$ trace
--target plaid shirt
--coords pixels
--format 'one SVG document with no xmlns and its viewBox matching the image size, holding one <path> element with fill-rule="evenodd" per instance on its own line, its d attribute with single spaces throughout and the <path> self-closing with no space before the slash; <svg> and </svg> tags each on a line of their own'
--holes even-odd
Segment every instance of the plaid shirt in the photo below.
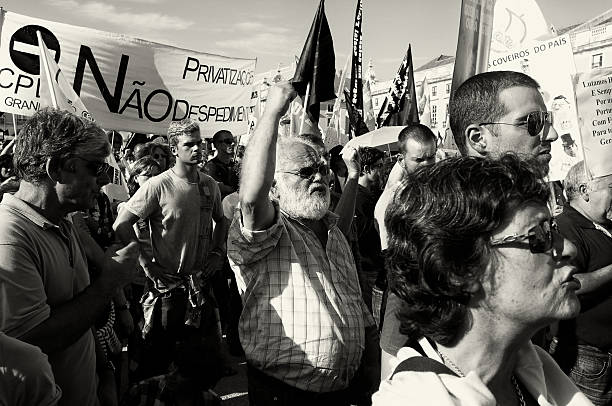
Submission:
<svg viewBox="0 0 612 406">
<path fill-rule="evenodd" d="M 228 258 L 235 274 L 244 304 L 239 326 L 240 339 L 249 363 L 269 375 L 299 389 L 315 392 L 327 392 L 345 389 L 359 366 L 365 342 L 364 335 L 365 326 L 374 324 L 362 299 L 354 261 L 348 243 L 336 224 L 337 216 L 330 212 L 322 219 L 328 230 L 328 240 L 325 249 L 312 230 L 281 212 L 275 202 L 276 220 L 268 230 L 252 231 L 243 228 L 238 212 L 230 229 L 228 240 Z"/>
</svg>

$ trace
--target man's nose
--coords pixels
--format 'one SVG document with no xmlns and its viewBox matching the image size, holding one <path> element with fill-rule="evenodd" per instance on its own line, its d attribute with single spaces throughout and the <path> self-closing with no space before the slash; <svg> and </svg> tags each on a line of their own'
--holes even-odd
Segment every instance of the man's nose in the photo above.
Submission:
<svg viewBox="0 0 612 406">
<path fill-rule="evenodd" d="M 558 139 L 558 134 L 552 125 L 548 125 L 548 129 L 544 128 L 541 135 L 541 141 L 544 142 L 553 142 Z"/>
</svg>

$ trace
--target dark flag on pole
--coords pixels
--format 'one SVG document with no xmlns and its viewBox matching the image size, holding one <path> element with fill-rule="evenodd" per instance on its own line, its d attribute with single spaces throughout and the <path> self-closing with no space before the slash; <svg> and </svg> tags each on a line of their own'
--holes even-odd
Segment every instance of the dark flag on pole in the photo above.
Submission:
<svg viewBox="0 0 612 406">
<path fill-rule="evenodd" d="M 310 119 L 313 123 L 317 123 L 319 118 L 320 103 L 335 98 L 334 88 L 335 70 L 335 57 L 332 37 L 324 10 L 324 0 L 321 0 L 309 33 L 303 48 L 292 82 L 293 86 L 298 94 L 308 101 L 306 108 Z M 308 88 L 309 94 L 305 95 Z"/>
<path fill-rule="evenodd" d="M 362 69 L 362 0 L 358 0 L 355 18 L 353 37 L 352 62 L 350 92 L 350 100 L 354 108 L 363 116 L 363 92 Z"/>
<path fill-rule="evenodd" d="M 396 76 L 380 111 L 377 118 L 377 128 L 385 126 L 404 126 L 413 123 L 419 123 L 418 108 L 416 97 L 411 50 L 410 44 L 408 50 L 399 68 Z"/>
<path fill-rule="evenodd" d="M 451 98 L 458 86 L 470 77 L 487 70 L 493 26 L 495 0 L 462 0 L 458 41 L 451 90 Z"/>
<path fill-rule="evenodd" d="M 354 106 L 349 97 L 349 93 L 345 90 L 344 92 L 346 103 L 347 111 L 351 128 L 352 133 L 354 137 L 362 135 L 370 131 L 365 122 L 364 121 L 363 117 L 357 108 Z"/>
</svg>

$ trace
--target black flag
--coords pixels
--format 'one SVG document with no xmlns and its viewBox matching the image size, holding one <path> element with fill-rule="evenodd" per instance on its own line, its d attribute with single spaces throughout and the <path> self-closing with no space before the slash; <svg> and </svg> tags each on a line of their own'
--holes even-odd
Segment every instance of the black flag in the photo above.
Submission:
<svg viewBox="0 0 612 406">
<path fill-rule="evenodd" d="M 418 108 L 416 97 L 411 50 L 411 46 L 409 45 L 408 51 L 401 64 L 397 74 L 377 118 L 377 128 L 385 126 L 404 126 L 413 123 L 419 123 Z"/>
<path fill-rule="evenodd" d="M 359 111 L 350 100 L 348 92 L 346 90 L 344 91 L 345 97 L 347 110 L 349 118 L 351 129 L 351 135 L 355 137 L 362 135 L 370 131 L 364 121 L 362 116 Z"/>
<path fill-rule="evenodd" d="M 353 37 L 352 64 L 351 73 L 350 100 L 354 108 L 363 116 L 363 91 L 362 68 L 362 0 L 358 0 L 355 18 Z"/>
<path fill-rule="evenodd" d="M 335 68 L 335 57 L 332 37 L 324 10 L 324 0 L 321 0 L 307 39 L 304 45 L 292 83 L 297 93 L 305 99 L 307 85 L 310 84 L 308 103 L 305 107 L 313 123 L 317 123 L 319 118 L 320 103 L 335 98 L 334 88 Z"/>
</svg>

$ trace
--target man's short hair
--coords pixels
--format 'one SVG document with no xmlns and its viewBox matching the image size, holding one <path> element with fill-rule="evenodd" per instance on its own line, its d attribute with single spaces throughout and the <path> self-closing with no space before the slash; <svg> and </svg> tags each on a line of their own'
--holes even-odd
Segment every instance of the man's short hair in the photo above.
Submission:
<svg viewBox="0 0 612 406">
<path fill-rule="evenodd" d="M 436 137 L 430 128 L 420 123 L 412 124 L 407 126 L 401 130 L 398 136 L 398 141 L 400 153 L 405 154 L 406 152 L 406 144 L 407 140 L 412 139 L 422 144 L 431 143 L 435 145 L 437 141 Z"/>
<path fill-rule="evenodd" d="M 329 152 L 328 152 L 324 142 L 321 136 L 317 134 L 308 133 L 304 133 L 299 135 L 295 138 L 306 144 L 310 145 L 312 147 L 329 163 L 330 157 Z"/>
<path fill-rule="evenodd" d="M 212 140 L 213 143 L 216 143 L 221 140 L 221 139 L 224 134 L 229 134 L 232 138 L 233 136 L 233 134 L 228 130 L 219 130 L 213 135 Z"/>
<path fill-rule="evenodd" d="M 454 139 L 461 154 L 467 155 L 467 148 L 465 136 L 465 131 L 469 125 L 487 122 L 495 122 L 506 113 L 506 108 L 499 99 L 499 95 L 503 90 L 514 87 L 525 87 L 539 89 L 539 84 L 529 76 L 522 73 L 510 71 L 493 71 L 479 74 L 469 78 L 459 86 L 451 98 L 449 105 L 449 114 L 450 124 Z"/>
<path fill-rule="evenodd" d="M 576 199 L 580 194 L 580 186 L 588 184 L 589 180 L 590 180 L 586 170 L 584 160 L 577 163 L 571 167 L 563 181 L 564 190 L 569 201 Z"/>
<path fill-rule="evenodd" d="M 314 150 L 318 154 L 320 154 L 319 149 L 313 144 L 300 137 L 279 137 L 277 141 L 276 154 L 276 167 L 277 171 L 286 169 L 289 163 L 293 161 L 294 157 L 291 153 L 293 149 L 296 145 L 306 145 Z"/>
<path fill-rule="evenodd" d="M 168 141 L 170 146 L 178 146 L 178 138 L 181 136 L 187 136 L 200 130 L 198 124 L 194 121 L 188 118 L 186 118 L 180 121 L 172 121 L 169 126 L 167 134 L 168 136 Z"/>
<path fill-rule="evenodd" d="M 522 203 L 532 201 L 545 205 L 551 192 L 533 165 L 510 153 L 496 160 L 478 157 L 453 157 L 429 166 L 420 167 L 402 181 L 386 213 L 385 222 L 389 235 L 388 262 L 390 289 L 405 302 L 400 316 L 401 324 L 400 331 L 410 337 L 428 337 L 443 345 L 452 345 L 463 331 L 469 328 L 468 305 L 473 296 L 469 288 L 475 282 L 481 282 L 487 265 L 495 258 L 490 243 L 491 234 L 504 225 L 508 215 Z"/>
<path fill-rule="evenodd" d="M 37 112 L 25 122 L 15 141 L 14 165 L 17 176 L 27 182 L 38 183 L 47 177 L 46 165 L 47 159 L 52 158 L 64 160 L 74 156 L 96 156 L 102 159 L 107 157 L 111 151 L 111 146 L 104 131 L 96 124 L 67 112 L 51 108 L 45 108 Z"/>
<path fill-rule="evenodd" d="M 359 147 L 359 155 L 361 163 L 360 176 L 365 175 L 364 169 L 366 166 L 370 167 L 378 161 L 384 158 L 384 152 L 376 148 L 370 147 Z"/>
</svg>

